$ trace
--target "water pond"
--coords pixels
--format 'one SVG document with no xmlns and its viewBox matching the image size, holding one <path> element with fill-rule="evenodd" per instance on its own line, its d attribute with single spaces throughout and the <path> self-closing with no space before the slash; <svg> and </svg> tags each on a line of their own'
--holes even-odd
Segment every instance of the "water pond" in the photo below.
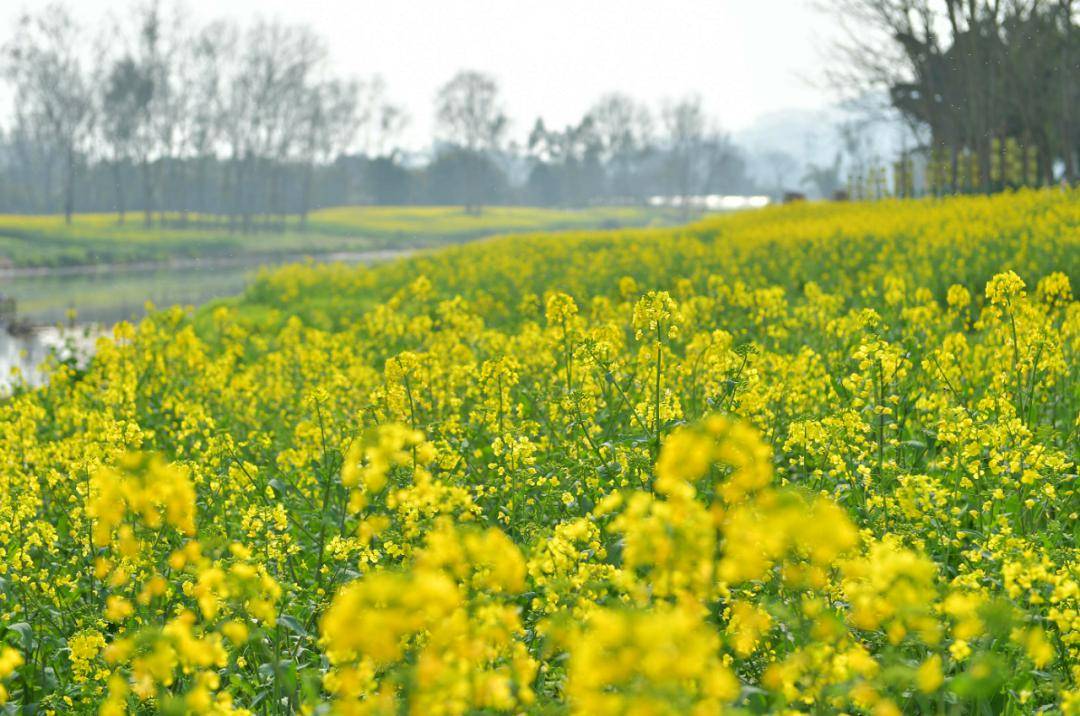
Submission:
<svg viewBox="0 0 1080 716">
<path fill-rule="evenodd" d="M 173 305 L 196 306 L 213 299 L 240 294 L 259 270 L 288 262 L 308 259 L 323 262 L 374 263 L 406 255 L 406 251 L 374 251 L 370 252 L 329 254 L 310 257 L 288 256 L 271 259 L 218 260 L 209 262 L 191 261 L 163 264 L 0 271 L 0 298 L 14 300 L 14 318 L 0 314 L 0 393 L 10 389 L 15 368 L 29 384 L 38 385 L 43 377 L 38 369 L 45 358 L 55 351 L 62 358 L 88 359 L 97 337 L 121 320 L 137 320 L 143 316 L 148 302 L 160 308 Z"/>
</svg>

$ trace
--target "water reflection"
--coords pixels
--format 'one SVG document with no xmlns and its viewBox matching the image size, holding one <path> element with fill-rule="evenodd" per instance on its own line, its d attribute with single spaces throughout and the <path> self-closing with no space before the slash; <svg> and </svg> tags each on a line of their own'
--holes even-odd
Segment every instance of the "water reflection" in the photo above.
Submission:
<svg viewBox="0 0 1080 716">
<path fill-rule="evenodd" d="M 252 279 L 262 265 L 206 266 L 162 267 L 135 271 L 122 269 L 74 274 L 48 272 L 38 275 L 19 275 L 0 282 L 0 292 L 13 297 L 20 320 L 40 325 L 66 321 L 69 312 L 74 311 L 80 321 L 106 324 L 141 318 L 145 313 L 145 306 L 148 301 L 159 307 L 174 305 L 198 305 L 214 298 L 239 294 Z"/>
<path fill-rule="evenodd" d="M 42 365 L 50 358 L 65 361 L 73 361 L 80 367 L 85 365 L 92 353 L 96 340 L 103 333 L 103 329 L 95 325 L 76 326 L 42 326 L 12 330 L 6 326 L 0 326 L 0 395 L 8 394 L 15 387 L 22 384 L 31 387 L 41 386 L 47 376 Z"/>
<path fill-rule="evenodd" d="M 209 300 L 241 293 L 261 269 L 302 261 L 371 264 L 405 256 L 413 252 L 405 250 L 373 250 L 362 252 L 337 253 L 311 256 L 241 257 L 233 261 L 218 259 L 205 261 L 191 260 L 165 265 L 138 265 L 86 268 L 37 269 L 0 272 L 0 295 L 14 298 L 19 319 L 39 326 L 67 320 L 69 311 L 75 310 L 79 321 L 110 325 L 122 320 L 136 320 L 144 315 L 147 300 L 159 307 L 175 305 L 199 305 Z"/>
<path fill-rule="evenodd" d="M 33 386 L 39 385 L 44 377 L 39 365 L 54 351 L 62 359 L 88 360 L 97 337 L 120 320 L 137 320 L 145 315 L 147 301 L 161 308 L 174 305 L 197 306 L 210 300 L 240 294 L 261 269 L 300 260 L 370 264 L 404 256 L 412 252 L 403 250 L 382 250 L 365 252 L 330 254 L 312 257 L 287 257 L 229 262 L 218 261 L 206 262 L 190 261 L 167 266 L 125 266 L 89 270 L 47 269 L 0 273 L 0 296 L 14 299 L 14 318 L 0 310 L 0 395 L 22 380 Z M 75 314 L 80 324 L 71 325 L 71 314 Z"/>
<path fill-rule="evenodd" d="M 97 337 L 121 320 L 137 320 L 145 315 L 147 302 L 162 307 L 173 305 L 198 305 L 212 299 L 241 293 L 263 265 L 199 265 L 98 270 L 79 273 L 60 271 L 26 272 L 0 279 L 0 294 L 14 299 L 15 318 L 7 323 L 0 316 L 0 395 L 9 393 L 13 387 L 23 382 L 33 388 L 40 385 L 46 377 L 40 366 L 51 354 L 62 360 L 88 361 Z M 77 318 L 78 324 L 71 324 L 72 315 Z"/>
</svg>

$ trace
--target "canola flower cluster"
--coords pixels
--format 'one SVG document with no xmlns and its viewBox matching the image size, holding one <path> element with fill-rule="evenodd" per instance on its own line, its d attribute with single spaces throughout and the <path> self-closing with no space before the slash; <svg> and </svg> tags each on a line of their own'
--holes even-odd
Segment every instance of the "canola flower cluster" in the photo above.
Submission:
<svg viewBox="0 0 1080 716">
<path fill-rule="evenodd" d="M 1080 193 L 1026 191 L 999 197 L 780 208 L 704 221 L 681 229 L 507 237 L 371 269 L 297 266 L 262 276 L 243 298 L 189 314 L 174 308 L 116 328 L 85 371 L 57 363 L 47 386 L 0 401 L 0 696 L 11 713 L 347 713 L 351 714 L 1080 713 L 1080 568 L 1077 557 L 1080 372 Z"/>
</svg>

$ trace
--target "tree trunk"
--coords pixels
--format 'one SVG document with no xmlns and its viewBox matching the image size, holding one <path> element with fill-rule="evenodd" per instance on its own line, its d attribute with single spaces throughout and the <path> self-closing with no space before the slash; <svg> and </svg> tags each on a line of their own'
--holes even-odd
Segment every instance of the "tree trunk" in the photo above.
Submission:
<svg viewBox="0 0 1080 716">
<path fill-rule="evenodd" d="M 1061 4 L 1066 36 L 1061 44 L 1061 66 L 1059 73 L 1061 80 L 1060 92 L 1062 102 L 1061 113 L 1061 130 L 1062 150 L 1066 180 L 1070 183 L 1075 183 L 1078 178 L 1076 156 L 1079 142 L 1073 141 L 1073 128 L 1074 116 L 1077 110 L 1073 97 L 1075 90 L 1075 74 L 1070 55 L 1073 45 L 1074 25 L 1071 18 L 1071 2 Z"/>
<path fill-rule="evenodd" d="M 999 185 L 997 188 L 1003 192 L 1008 187 L 1009 175 L 1008 168 L 1008 154 L 1007 150 L 1008 146 L 1005 129 L 1003 128 L 1000 134 L 999 145 Z"/>
<path fill-rule="evenodd" d="M 123 180 L 123 167 L 119 161 L 114 161 L 113 165 L 116 203 L 116 207 L 118 215 L 118 223 L 124 226 L 126 217 L 125 194 Z"/>
<path fill-rule="evenodd" d="M 228 229 L 230 233 L 235 232 L 238 203 L 236 196 L 236 190 L 234 187 L 238 164 L 236 159 L 232 159 L 223 173 L 223 187 L 222 194 L 224 201 L 223 209 L 227 215 L 227 219 Z"/>
<path fill-rule="evenodd" d="M 178 201 L 179 217 L 179 223 L 181 227 L 187 227 L 189 216 L 189 207 L 188 203 L 189 189 L 189 182 L 187 181 L 188 173 L 186 165 L 181 165 L 174 176 L 179 175 L 179 181 L 176 182 L 176 192 Z"/>
<path fill-rule="evenodd" d="M 991 161 L 992 147 L 990 139 L 984 134 L 978 141 L 978 153 L 977 162 L 979 191 L 984 194 L 991 192 Z"/>
<path fill-rule="evenodd" d="M 1036 164 L 1039 177 L 1039 184 L 1042 186 L 1049 186 L 1053 184 L 1053 170 L 1051 156 L 1049 149 L 1049 142 L 1044 133 L 1040 132 L 1040 135 L 1036 141 Z"/>
<path fill-rule="evenodd" d="M 200 156 L 197 160 L 196 182 L 195 191 L 196 189 L 195 208 L 200 218 L 200 223 L 206 219 L 206 215 L 210 213 L 206 203 L 206 161 L 204 157 Z"/>
<path fill-rule="evenodd" d="M 172 171 L 171 166 L 167 173 L 164 163 L 158 167 L 159 183 L 161 187 L 161 200 L 158 206 L 159 224 L 162 228 L 166 227 L 166 209 L 167 211 L 165 197 L 169 195 L 174 187 L 172 179 Z M 168 161 L 163 159 L 162 162 Z"/>
<path fill-rule="evenodd" d="M 954 141 L 950 149 L 951 162 L 950 169 L 950 174 L 951 194 L 957 194 L 959 187 L 959 168 L 960 160 L 959 149 Z"/>
<path fill-rule="evenodd" d="M 64 205 L 65 223 L 70 226 L 72 223 L 72 219 L 74 211 L 74 203 L 76 160 L 73 146 L 67 149 L 66 164 L 66 170 L 64 194 Z"/>
<path fill-rule="evenodd" d="M 1030 147 L 1030 140 L 1025 131 L 1020 148 L 1021 158 L 1021 173 L 1020 182 L 1022 186 L 1031 186 Z"/>
<path fill-rule="evenodd" d="M 43 185 L 42 189 L 43 193 L 41 207 L 46 214 L 55 210 L 53 184 L 53 172 L 54 162 L 51 155 L 45 164 L 45 170 L 43 173 Z"/>
<path fill-rule="evenodd" d="M 300 217 L 300 231 L 306 230 L 307 226 L 308 215 L 310 207 L 313 181 L 313 168 L 309 162 L 305 168 L 305 173 L 301 198 Z"/>
<path fill-rule="evenodd" d="M 253 210 L 252 201 L 253 193 L 251 185 L 254 181 L 251 170 L 251 159 L 250 155 L 243 161 L 242 170 L 236 178 L 235 190 L 240 200 L 241 214 L 241 231 L 246 234 L 251 232 L 252 226 L 252 214 Z"/>
<path fill-rule="evenodd" d="M 153 196 L 151 176 L 149 161 L 144 157 L 141 162 L 141 172 L 143 179 L 144 215 L 144 226 L 150 228 L 153 224 Z"/>
</svg>

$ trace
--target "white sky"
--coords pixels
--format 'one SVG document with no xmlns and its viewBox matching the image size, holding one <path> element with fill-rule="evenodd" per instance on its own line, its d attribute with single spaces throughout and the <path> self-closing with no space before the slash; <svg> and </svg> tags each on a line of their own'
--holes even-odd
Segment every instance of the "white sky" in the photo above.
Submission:
<svg viewBox="0 0 1080 716">
<path fill-rule="evenodd" d="M 184 0 L 194 19 L 205 20 L 226 15 L 241 21 L 262 17 L 309 23 L 329 41 L 334 60 L 343 73 L 364 77 L 379 73 L 385 78 L 391 99 L 407 107 L 411 120 L 405 143 L 417 147 L 426 145 L 431 131 L 432 102 L 437 88 L 461 67 L 491 72 L 499 80 L 513 125 L 511 136 L 522 139 L 538 114 L 552 127 L 576 121 L 599 95 L 617 89 L 655 106 L 663 100 L 696 91 L 725 130 L 745 129 L 760 115 L 786 108 L 820 108 L 832 99 L 816 85 L 828 40 L 829 18 L 811 7 L 809 0 L 284 0 Z M 128 2 L 77 0 L 68 4 L 89 26 L 109 12 L 122 16 Z M 0 38 L 6 39 L 23 3 L 18 0 L 0 0 Z M 1 97 L 5 116 L 9 101 L 6 91 Z"/>
</svg>

